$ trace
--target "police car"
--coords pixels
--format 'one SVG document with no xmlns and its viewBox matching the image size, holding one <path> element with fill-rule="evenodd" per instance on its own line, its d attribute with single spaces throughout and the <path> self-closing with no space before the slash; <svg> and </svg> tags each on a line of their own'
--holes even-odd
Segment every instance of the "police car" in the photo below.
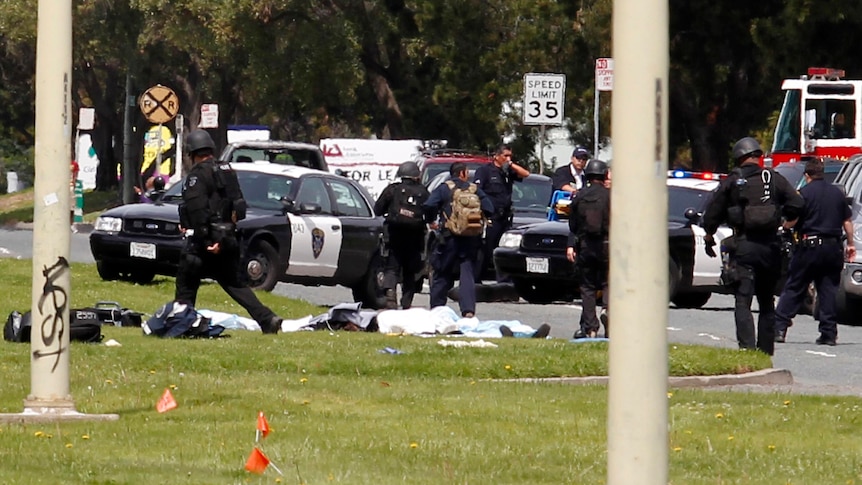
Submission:
<svg viewBox="0 0 862 485">
<path fill-rule="evenodd" d="M 721 259 L 706 256 L 703 238 L 705 232 L 698 224 L 713 191 L 719 186 L 719 175 L 676 171 L 670 173 L 667 181 L 668 197 L 669 273 L 670 299 L 678 307 L 697 308 L 706 304 L 712 293 L 725 291 L 720 283 Z M 573 264 L 567 260 L 565 255 L 569 230 L 567 221 L 549 221 L 506 232 L 494 254 L 496 268 L 511 276 L 519 296 L 531 303 L 549 303 L 555 301 L 569 301 L 578 294 L 578 282 Z M 718 241 L 732 233 L 728 227 L 720 227 L 714 238 Z"/>
<path fill-rule="evenodd" d="M 341 285 L 352 288 L 355 299 L 367 307 L 378 308 L 382 302 L 379 244 L 383 220 L 374 216 L 372 200 L 366 189 L 351 180 L 322 171 L 264 162 L 232 164 L 249 207 L 247 217 L 237 224 L 244 261 L 243 267 L 253 288 L 271 291 L 279 281 L 311 285 Z M 148 283 L 157 274 L 175 277 L 184 240 L 179 227 L 178 205 L 181 201 L 181 184 L 176 184 L 167 191 L 160 204 L 135 204 L 118 207 L 105 212 L 98 218 L 90 238 L 90 245 L 100 276 L 106 280 L 123 279 Z"/>
</svg>

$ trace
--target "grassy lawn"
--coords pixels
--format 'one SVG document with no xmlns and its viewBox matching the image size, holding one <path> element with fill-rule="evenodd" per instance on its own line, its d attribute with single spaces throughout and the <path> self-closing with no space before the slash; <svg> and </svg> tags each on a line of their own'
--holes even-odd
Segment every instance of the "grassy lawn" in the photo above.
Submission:
<svg viewBox="0 0 862 485">
<path fill-rule="evenodd" d="M 211 340 L 162 340 L 142 336 L 139 329 L 106 327 L 103 333 L 123 346 L 72 344 L 70 383 L 78 411 L 120 414 L 120 421 L 42 425 L 0 425 L 0 456 L 8 458 L 0 471 L 0 483 L 20 484 L 261 483 L 366 483 L 588 484 L 605 482 L 607 391 L 605 387 L 493 381 L 497 378 L 600 374 L 606 372 L 607 344 L 573 345 L 564 340 L 498 339 L 498 348 L 444 348 L 434 339 L 327 331 L 272 335 L 230 330 L 230 338 Z M 797 484 L 862 483 L 862 465 L 857 457 L 862 446 L 861 399 L 849 398 L 672 390 L 668 395 L 670 484 L 792 483 Z M 72 306 L 85 306 L 101 299 L 116 300 L 131 308 L 151 312 L 173 296 L 173 279 L 163 278 L 150 285 L 100 281 L 93 265 L 72 265 Z M 676 375 L 724 373 L 769 367 L 769 358 L 755 353 L 695 346 L 671 346 L 669 369 Z M 28 345 L 0 343 L 0 412 L 19 413 L 30 386 Z M 30 261 L 0 260 L 1 315 L 30 307 Z M 271 468 L 262 476 L 248 474 L 242 467 L 253 447 L 257 412 L 263 410 L 273 431 L 259 446 L 284 474 L 282 478 Z M 289 319 L 324 312 L 323 308 L 261 292 L 262 300 Z M 203 286 L 198 306 L 243 314 L 216 285 Z M 165 388 L 171 388 L 180 406 L 165 414 L 156 413 L 155 404 Z M 379 352 L 386 346 L 403 351 L 399 356 Z"/>
<path fill-rule="evenodd" d="M 33 222 L 33 187 L 22 191 L 0 195 L 0 226 L 22 222 Z M 119 205 L 121 201 L 116 191 L 104 192 L 84 191 L 84 222 L 93 223 L 98 214 L 106 209 Z"/>
</svg>

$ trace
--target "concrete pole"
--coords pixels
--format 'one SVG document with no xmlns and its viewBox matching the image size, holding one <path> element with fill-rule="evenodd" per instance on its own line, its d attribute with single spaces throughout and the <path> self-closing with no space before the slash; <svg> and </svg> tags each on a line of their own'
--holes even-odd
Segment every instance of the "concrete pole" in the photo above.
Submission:
<svg viewBox="0 0 862 485">
<path fill-rule="evenodd" d="M 35 163 L 33 249 L 31 361 L 31 393 L 25 401 L 25 407 L 41 413 L 50 413 L 74 410 L 69 381 L 69 350 L 70 268 L 68 263 L 70 251 L 70 202 L 71 106 L 72 22 L 71 0 L 39 0 L 38 6 L 36 85 Z"/>
<path fill-rule="evenodd" d="M 608 428 L 608 485 L 666 485 L 668 481 L 668 418 L 667 395 L 668 239 L 666 174 L 667 160 L 667 122 L 669 57 L 667 0 L 613 0 L 613 23 L 614 94 L 612 106 L 612 125 L 614 157 L 611 214 L 610 319 L 613 330 L 610 342 Z"/>
<path fill-rule="evenodd" d="M 599 158 L 598 151 L 599 153 L 599 139 L 600 133 L 599 124 L 600 96 L 600 92 L 597 87 L 594 90 L 594 147 L 593 158 Z"/>
</svg>

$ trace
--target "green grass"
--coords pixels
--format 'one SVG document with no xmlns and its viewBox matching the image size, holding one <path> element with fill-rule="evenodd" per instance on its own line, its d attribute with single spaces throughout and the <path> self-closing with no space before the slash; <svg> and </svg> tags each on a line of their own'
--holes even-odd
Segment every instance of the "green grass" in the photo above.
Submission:
<svg viewBox="0 0 862 485">
<path fill-rule="evenodd" d="M 33 187 L 22 191 L 0 195 L 0 226 L 10 224 L 33 221 Z M 100 213 L 109 208 L 119 205 L 121 201 L 116 191 L 103 192 L 91 191 L 84 191 L 84 222 L 93 223 Z"/>
<path fill-rule="evenodd" d="M 120 421 L 29 425 L 0 424 L 0 483 L 18 484 L 263 483 L 387 483 L 592 484 L 606 481 L 606 387 L 495 381 L 490 378 L 596 374 L 606 370 L 607 344 L 574 345 L 562 340 L 500 339 L 494 349 L 453 349 L 436 345 L 438 339 L 327 331 L 272 335 L 232 330 L 230 338 L 213 340 L 162 340 L 142 336 L 139 329 L 105 327 L 105 337 L 121 342 L 121 347 L 72 343 L 70 384 L 78 411 L 120 414 Z M 674 390 L 669 395 L 670 484 L 786 483 L 862 483 L 860 399 L 848 398 Z M 72 306 L 90 305 L 97 299 L 114 299 L 132 308 L 153 311 L 172 296 L 173 279 L 163 279 L 152 285 L 101 282 L 92 265 L 72 265 Z M 672 346 L 670 369 L 675 374 L 727 372 L 768 367 L 769 359 L 756 353 L 692 346 Z M 28 345 L 0 343 L 0 412 L 19 413 L 30 386 Z M 0 260 L 1 314 L 30 306 L 30 261 Z M 257 411 L 265 412 L 273 432 L 259 446 L 286 475 L 280 478 L 271 468 L 264 476 L 249 475 L 242 467 L 253 447 Z M 259 294 L 265 302 L 287 317 L 321 313 L 323 309 L 270 294 Z M 204 285 L 198 306 L 226 311 L 237 311 L 217 285 Z M 180 407 L 163 415 L 155 412 L 155 402 L 167 387 L 171 387 Z M 382 347 L 397 347 L 403 355 L 380 354 Z"/>
</svg>

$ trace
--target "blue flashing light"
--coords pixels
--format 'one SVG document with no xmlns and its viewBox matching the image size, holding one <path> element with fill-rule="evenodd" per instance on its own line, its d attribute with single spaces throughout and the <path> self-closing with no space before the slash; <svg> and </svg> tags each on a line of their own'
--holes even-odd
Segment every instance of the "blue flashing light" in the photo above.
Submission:
<svg viewBox="0 0 862 485">
<path fill-rule="evenodd" d="M 672 177 L 677 178 L 685 178 L 686 176 L 686 172 L 682 170 L 676 170 L 672 172 Z"/>
</svg>

